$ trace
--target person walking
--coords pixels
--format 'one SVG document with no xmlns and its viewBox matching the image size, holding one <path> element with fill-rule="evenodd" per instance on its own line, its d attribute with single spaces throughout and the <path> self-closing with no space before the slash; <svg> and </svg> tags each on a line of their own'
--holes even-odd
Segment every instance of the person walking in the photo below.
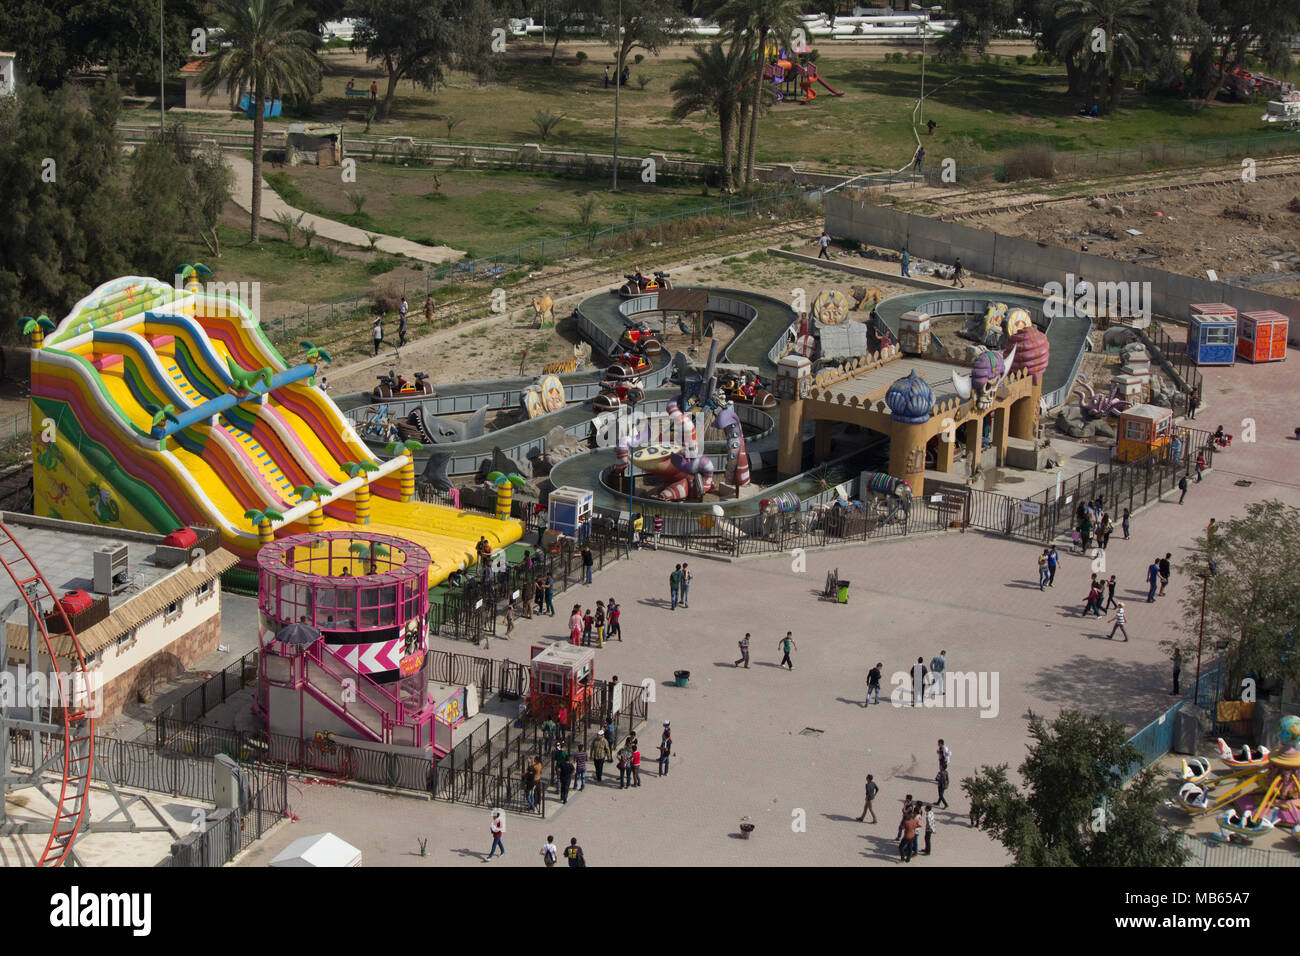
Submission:
<svg viewBox="0 0 1300 956">
<path fill-rule="evenodd" d="M 431 325 L 434 319 L 436 307 L 433 297 L 429 294 L 426 298 L 423 308 L 424 315 L 427 325 Z"/>
<path fill-rule="evenodd" d="M 594 565 L 594 555 L 589 544 L 584 543 L 581 553 L 584 578 L 584 585 L 591 585 Z"/>
<path fill-rule="evenodd" d="M 1108 611 L 1110 607 L 1117 603 L 1114 596 L 1117 583 L 1116 575 L 1112 574 L 1106 583 L 1107 591 L 1107 601 L 1103 611 Z"/>
<path fill-rule="evenodd" d="M 867 774 L 865 784 L 865 800 L 862 814 L 855 820 L 858 822 L 864 822 L 867 814 L 871 814 L 871 823 L 874 824 L 878 823 L 873 807 L 873 802 L 879 791 L 879 787 L 874 781 L 873 774 Z"/>
<path fill-rule="evenodd" d="M 522 777 L 523 790 L 525 794 L 529 810 L 536 810 L 536 800 L 535 787 L 536 781 L 534 764 L 530 761 L 525 767 Z"/>
<path fill-rule="evenodd" d="M 596 636 L 598 646 L 603 648 L 605 639 L 606 619 L 606 609 L 603 601 L 597 601 L 593 622 L 593 626 Z"/>
<path fill-rule="evenodd" d="M 1180 691 L 1180 680 L 1182 665 L 1181 648 L 1175 647 L 1172 660 L 1172 686 L 1171 695 L 1179 695 Z"/>
<path fill-rule="evenodd" d="M 831 240 L 827 231 L 823 230 L 818 240 L 819 249 L 818 258 L 830 259 L 828 252 L 828 248 Z"/>
<path fill-rule="evenodd" d="M 901 827 L 902 833 L 899 843 L 900 861 L 905 863 L 910 862 L 914 853 L 914 846 L 917 830 L 917 820 L 909 805 L 905 811 Z"/>
<path fill-rule="evenodd" d="M 1201 394 L 1200 387 L 1198 386 L 1193 388 L 1188 397 L 1188 416 L 1190 420 L 1195 420 L 1196 416 L 1196 412 L 1201 400 Z"/>
<path fill-rule="evenodd" d="M 1125 642 L 1128 642 L 1129 638 L 1125 625 L 1126 621 L 1125 606 L 1124 602 L 1117 602 L 1115 613 L 1113 617 L 1115 623 L 1109 635 L 1110 639 L 1114 640 L 1114 635 L 1117 630 L 1123 633 Z"/>
<path fill-rule="evenodd" d="M 570 633 L 570 643 L 575 646 L 580 645 L 583 625 L 583 618 L 580 605 L 574 605 L 569 621 Z"/>
<path fill-rule="evenodd" d="M 897 833 L 895 839 L 901 839 L 907 819 L 912 815 L 913 799 L 913 794 L 906 794 Z"/>
<path fill-rule="evenodd" d="M 953 270 L 953 287 L 959 287 L 964 288 L 963 273 L 963 268 L 959 257 L 955 259 Z"/>
<path fill-rule="evenodd" d="M 1213 516 L 1206 527 L 1206 544 L 1207 550 L 1215 545 L 1216 540 L 1217 521 Z"/>
<path fill-rule="evenodd" d="M 490 825 L 490 831 L 492 839 L 491 849 L 485 860 L 491 860 L 499 848 L 502 856 L 504 856 L 506 851 L 502 841 L 502 837 L 504 830 L 504 818 L 494 811 L 492 817 L 492 821 Z"/>
<path fill-rule="evenodd" d="M 900 260 L 901 270 L 901 276 L 910 276 L 910 272 L 909 268 L 910 262 L 910 256 L 909 251 L 905 248 L 902 252 Z"/>
<path fill-rule="evenodd" d="M 926 805 L 923 819 L 924 827 L 924 855 L 931 855 L 932 843 L 932 836 L 936 827 L 933 805 Z"/>
<path fill-rule="evenodd" d="M 936 757 L 937 755 L 938 765 L 940 769 L 947 769 L 951 758 L 951 751 L 942 738 L 937 741 Z"/>
<path fill-rule="evenodd" d="M 874 701 L 878 706 L 879 702 L 880 685 L 882 677 L 882 662 L 878 662 L 875 666 L 869 670 L 866 681 L 867 685 L 866 699 L 864 702 L 864 707 L 868 706 Z"/>
<path fill-rule="evenodd" d="M 640 773 L 641 753 L 635 735 L 630 738 L 632 751 L 631 762 L 631 774 L 632 786 L 641 787 Z"/>
<path fill-rule="evenodd" d="M 543 752 L 548 753 L 553 751 L 556 739 L 557 729 L 557 725 L 553 718 L 549 716 L 540 726 L 542 737 Z"/>
<path fill-rule="evenodd" d="M 927 679 L 929 671 L 924 664 L 922 657 L 918 657 L 916 663 L 912 668 L 913 690 L 913 706 L 921 706 L 927 689 Z"/>
<path fill-rule="evenodd" d="M 945 764 L 939 770 L 935 778 L 938 794 L 934 805 L 941 805 L 945 810 L 949 808 L 945 795 L 945 792 L 949 785 L 950 780 L 948 771 Z"/>
<path fill-rule="evenodd" d="M 568 862 L 569 867 L 586 867 L 585 857 L 582 848 L 578 843 L 576 837 L 572 837 L 570 841 L 570 845 L 565 849 L 564 854 Z"/>
<path fill-rule="evenodd" d="M 1048 550 L 1047 555 L 1048 577 L 1047 585 L 1050 587 L 1054 586 L 1054 582 L 1055 576 L 1059 562 L 1059 554 L 1053 544 Z"/>
<path fill-rule="evenodd" d="M 552 764 L 550 781 L 554 785 L 560 776 L 560 772 L 563 765 L 568 759 L 568 752 L 562 732 L 557 737 L 554 749 L 552 755 Z"/>
<path fill-rule="evenodd" d="M 1121 526 L 1125 540 L 1130 540 L 1130 512 L 1128 508 L 1124 508 L 1122 513 Z"/>
<path fill-rule="evenodd" d="M 1158 563 L 1160 576 L 1160 588 L 1157 596 L 1164 596 L 1171 574 L 1171 553 L 1166 553 L 1165 557 L 1160 559 Z"/>
<path fill-rule="evenodd" d="M 608 636 L 611 641 L 616 635 L 621 643 L 622 642 L 621 621 L 621 605 L 618 604 L 613 597 L 610 597 L 608 603 Z"/>
<path fill-rule="evenodd" d="M 751 640 L 751 635 L 747 632 L 742 639 L 737 643 L 742 657 L 733 662 L 733 667 L 738 667 L 742 662 L 747 670 L 749 667 L 749 652 Z"/>
<path fill-rule="evenodd" d="M 595 765 L 595 779 L 597 783 L 602 783 L 603 769 L 606 762 L 612 758 L 610 746 L 605 734 L 605 730 L 601 729 L 597 733 L 597 737 L 592 746 L 591 757 Z"/>
<path fill-rule="evenodd" d="M 1202 482 L 1202 474 L 1207 466 L 1207 462 L 1203 451 L 1198 453 L 1195 461 L 1196 481 L 1198 483 Z"/>
<path fill-rule="evenodd" d="M 407 318 L 409 307 L 409 303 L 404 294 L 399 302 L 399 345 L 404 345 L 406 340 Z"/>
<path fill-rule="evenodd" d="M 579 743 L 577 752 L 574 758 L 574 775 L 573 784 L 575 790 L 580 791 L 585 790 L 586 777 L 588 760 L 589 755 L 586 749 L 585 743 Z"/>
<path fill-rule="evenodd" d="M 932 119 L 927 122 L 928 135 L 932 136 L 936 127 L 937 127 L 937 122 Z"/>
<path fill-rule="evenodd" d="M 534 756 L 533 761 L 534 799 L 534 806 L 542 802 L 545 786 L 543 777 L 544 771 L 542 758 L 539 754 Z"/>
<path fill-rule="evenodd" d="M 382 314 L 377 314 L 372 321 L 372 332 L 373 346 L 374 350 L 373 354 L 377 356 L 383 340 L 383 333 L 382 322 L 383 318 Z"/>
<path fill-rule="evenodd" d="M 670 582 L 671 610 L 675 610 L 680 600 L 680 590 L 682 574 L 681 569 L 682 567 L 680 563 L 675 566 L 674 571 L 670 573 L 669 584 Z"/>
<path fill-rule="evenodd" d="M 664 721 L 664 728 L 660 743 L 658 746 L 659 753 L 658 764 L 660 776 L 666 776 L 668 772 L 673 741 L 672 739 L 669 721 Z"/>
<path fill-rule="evenodd" d="M 792 661 L 790 655 L 791 650 L 797 650 L 797 645 L 793 639 L 791 631 L 787 631 L 786 636 L 778 641 L 778 646 L 783 652 L 783 656 L 781 661 L 778 666 L 786 665 L 791 672 L 793 668 Z"/>
<path fill-rule="evenodd" d="M 622 72 L 621 81 L 622 85 L 626 86 L 630 81 L 630 67 L 626 63 Z"/>
<path fill-rule="evenodd" d="M 913 169 L 918 172 L 922 170 L 923 162 L 925 154 L 925 150 L 923 146 L 920 146 L 916 151 L 914 155 L 913 165 Z"/>
<path fill-rule="evenodd" d="M 594 626 L 594 616 L 591 609 L 586 609 L 583 615 L 583 646 L 590 646 L 591 644 Z"/>
<path fill-rule="evenodd" d="M 554 843 L 554 839 L 553 835 L 548 835 L 539 855 L 541 855 L 547 868 L 555 865 L 558 860 L 559 853 L 558 848 Z"/>
<path fill-rule="evenodd" d="M 1178 501 L 1179 505 L 1183 504 L 1188 488 L 1188 480 L 1185 474 L 1179 480 L 1177 484 L 1180 494 Z"/>
<path fill-rule="evenodd" d="M 689 600 L 690 588 L 694 573 L 690 572 L 688 563 L 684 562 L 681 566 L 680 591 L 681 597 L 681 604 L 684 608 L 689 606 Z"/>
<path fill-rule="evenodd" d="M 1086 597 L 1085 606 L 1080 615 L 1085 616 L 1091 611 L 1094 611 L 1095 616 L 1101 616 L 1102 611 L 1101 606 L 1101 600 L 1102 592 L 1099 584 L 1094 575 L 1090 585 L 1090 589 Z"/>
<path fill-rule="evenodd" d="M 610 72 L 609 67 L 607 64 L 604 68 L 604 88 L 608 90 L 610 83 Z"/>
<path fill-rule="evenodd" d="M 546 610 L 550 616 L 555 616 L 553 600 L 554 596 L 554 581 L 552 576 L 548 574 L 545 580 L 544 587 Z"/>
<path fill-rule="evenodd" d="M 1040 591 L 1044 590 L 1049 580 L 1048 555 L 1048 549 L 1044 548 L 1038 558 L 1039 585 Z"/>
<path fill-rule="evenodd" d="M 513 631 L 516 612 L 514 599 L 511 598 L 504 613 L 504 618 L 506 626 L 506 635 L 507 639 Z"/>
<path fill-rule="evenodd" d="M 569 755 L 567 750 L 565 750 L 562 762 L 560 763 L 559 774 L 560 792 L 561 804 L 567 804 L 568 795 L 575 771 L 575 765 Z"/>
<path fill-rule="evenodd" d="M 1159 559 L 1154 559 L 1148 568 L 1147 577 L 1149 588 L 1147 599 L 1147 603 L 1154 603 L 1160 575 Z"/>
<path fill-rule="evenodd" d="M 935 688 L 938 695 L 942 698 L 945 692 L 946 650 L 941 650 L 941 652 L 933 658 L 930 663 L 930 669 L 934 679 Z"/>
</svg>

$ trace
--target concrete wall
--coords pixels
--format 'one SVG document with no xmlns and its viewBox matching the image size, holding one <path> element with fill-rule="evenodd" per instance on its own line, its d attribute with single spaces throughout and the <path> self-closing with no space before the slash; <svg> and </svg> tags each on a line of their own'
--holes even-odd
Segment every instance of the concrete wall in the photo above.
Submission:
<svg viewBox="0 0 1300 956">
<path fill-rule="evenodd" d="M 826 197 L 826 229 L 832 236 L 899 250 L 908 248 L 912 256 L 949 264 L 959 256 L 965 269 L 1041 288 L 1048 282 L 1064 283 L 1066 274 L 1085 275 L 1090 282 L 1149 282 L 1152 312 L 1169 318 L 1187 320 L 1192 303 L 1225 302 L 1243 312 L 1271 310 L 1290 316 L 1289 343 L 1300 348 L 1300 301 L 1199 278 L 1178 275 L 1159 269 L 1017 238 L 951 222 L 944 222 L 831 194 Z"/>
</svg>

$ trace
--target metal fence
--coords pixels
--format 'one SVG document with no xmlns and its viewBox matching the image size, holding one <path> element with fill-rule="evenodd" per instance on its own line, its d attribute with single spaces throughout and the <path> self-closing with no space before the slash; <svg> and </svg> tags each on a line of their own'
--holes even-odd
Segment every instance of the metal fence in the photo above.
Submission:
<svg viewBox="0 0 1300 956">
<path fill-rule="evenodd" d="M 1184 836 L 1183 845 L 1193 855 L 1184 866 L 1195 867 L 1247 867 L 1254 868 L 1277 867 L 1300 867 L 1300 856 L 1288 849 L 1268 850 L 1226 843 L 1209 834 L 1198 838 Z"/>
<path fill-rule="evenodd" d="M 1188 392 L 1201 388 L 1202 376 L 1186 346 L 1186 342 L 1176 342 L 1157 324 L 1149 328 L 1136 330 L 1140 339 L 1148 346 L 1157 362 L 1167 365 L 1169 370 L 1182 379 Z"/>
<path fill-rule="evenodd" d="M 182 724 L 188 724 L 198 719 L 245 687 L 257 683 L 259 651 L 253 650 L 209 678 L 161 711 L 155 718 L 165 715 L 169 720 Z"/>
<path fill-rule="evenodd" d="M 281 772 L 273 777 L 237 808 L 208 813 L 201 831 L 173 844 L 170 857 L 159 863 L 159 867 L 220 867 L 249 847 L 286 816 L 288 811 L 287 774 Z"/>
</svg>

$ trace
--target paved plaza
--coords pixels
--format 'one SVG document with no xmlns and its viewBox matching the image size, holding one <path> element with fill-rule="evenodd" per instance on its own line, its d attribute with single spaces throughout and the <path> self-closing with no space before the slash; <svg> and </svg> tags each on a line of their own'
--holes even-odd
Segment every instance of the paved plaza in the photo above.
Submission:
<svg viewBox="0 0 1300 956">
<path fill-rule="evenodd" d="M 1174 495 L 1134 516 L 1131 541 L 1112 538 L 1107 570 L 1120 578 L 1116 595 L 1128 601 L 1130 643 L 1109 642 L 1103 620 L 1079 617 L 1092 562 L 1063 548 L 1055 589 L 1037 590 L 1036 546 L 983 534 L 956 532 L 807 553 L 803 572 L 790 554 L 732 563 L 662 551 L 619 563 L 557 601 L 563 608 L 614 596 L 624 605 L 625 640 L 597 652 L 597 677 L 653 684 L 655 697 L 641 742 L 645 763 L 641 791 L 591 786 L 562 807 L 550 796 L 547 819 L 509 817 L 504 865 L 534 865 L 549 833 L 563 846 L 576 835 L 592 865 L 802 865 L 896 864 L 895 832 L 904 794 L 933 799 L 937 739 L 943 737 L 953 752 L 951 810 L 939 811 L 934 856 L 913 861 L 919 866 L 997 864 L 1008 859 L 1000 847 L 966 824 L 967 802 L 958 782 L 984 764 L 1019 763 L 1026 750 L 1026 714 L 1053 716 L 1063 707 L 1106 712 L 1136 731 L 1169 706 L 1170 663 L 1158 642 L 1172 637 L 1186 583 L 1176 572 L 1166 597 L 1146 605 L 1144 572 L 1153 557 L 1171 552 L 1177 565 L 1212 516 L 1222 522 L 1266 497 L 1300 506 L 1300 443 L 1290 436 L 1300 419 L 1292 364 L 1206 370 L 1207 406 L 1197 425 L 1212 428 L 1220 422 L 1238 438 L 1180 507 Z M 296 782 L 290 796 L 298 822 L 276 830 L 242 861 L 260 865 L 298 836 L 329 829 L 363 849 L 367 865 L 476 863 L 490 845 L 487 810 Z M 997 679 L 993 707 L 929 708 L 862 706 L 867 670 L 881 660 L 886 678 L 946 649 L 950 673 L 976 671 Z M 521 622 L 511 640 L 494 640 L 489 654 L 526 661 L 530 643 L 565 637 L 560 616 Z M 667 575 L 684 556 L 695 573 L 689 609 L 669 610 Z M 664 719 L 671 719 L 676 751 L 668 777 L 654 775 L 654 746 Z M 847 606 L 819 599 L 827 573 L 832 567 L 853 583 Z M 867 772 L 880 783 L 876 825 L 856 823 Z M 779 667 L 778 639 L 789 629 L 797 640 L 793 672 Z M 737 642 L 746 630 L 753 634 L 752 667 L 736 669 Z M 1257 443 L 1240 441 L 1242 418 L 1257 422 Z M 738 822 L 745 815 L 758 824 L 751 840 L 740 840 Z M 673 686 L 677 669 L 691 671 L 689 687 Z M 427 858 L 417 856 L 417 837 L 429 837 Z M 440 648 L 467 651 L 467 645 L 437 640 Z"/>
</svg>

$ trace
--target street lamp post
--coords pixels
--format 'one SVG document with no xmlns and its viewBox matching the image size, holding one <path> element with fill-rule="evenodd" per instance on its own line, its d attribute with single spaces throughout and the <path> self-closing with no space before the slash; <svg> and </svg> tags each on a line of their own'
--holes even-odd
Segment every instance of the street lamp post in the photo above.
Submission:
<svg viewBox="0 0 1300 956">
<path fill-rule="evenodd" d="M 1198 646 L 1196 675 L 1193 698 L 1194 703 L 1199 697 L 1199 684 L 1201 673 L 1201 667 L 1207 594 L 1208 588 L 1208 580 L 1217 574 L 1217 570 L 1214 560 L 1208 559 L 1208 571 L 1201 575 L 1203 584 L 1198 633 Z"/>
<path fill-rule="evenodd" d="M 923 46 L 923 51 L 921 67 L 921 80 L 920 103 L 919 113 L 920 117 L 920 123 L 924 125 L 925 72 L 927 30 L 928 24 L 928 20 L 923 20 L 919 28 L 921 34 Z"/>
<path fill-rule="evenodd" d="M 618 1 L 617 9 L 616 58 L 615 91 L 615 104 L 613 150 L 612 191 L 617 191 L 618 185 L 618 141 L 620 96 L 622 80 L 622 39 L 621 0 Z"/>
<path fill-rule="evenodd" d="M 635 480 L 635 470 L 634 455 L 636 442 L 635 397 L 630 388 L 628 394 L 629 400 L 631 436 L 629 440 L 628 480 L 629 492 L 629 529 L 628 550 L 629 556 L 636 544 L 635 517 L 635 498 L 634 494 Z"/>
<path fill-rule="evenodd" d="M 160 140 L 165 132 L 165 66 L 164 43 L 164 0 L 160 0 L 160 122 Z"/>
</svg>

